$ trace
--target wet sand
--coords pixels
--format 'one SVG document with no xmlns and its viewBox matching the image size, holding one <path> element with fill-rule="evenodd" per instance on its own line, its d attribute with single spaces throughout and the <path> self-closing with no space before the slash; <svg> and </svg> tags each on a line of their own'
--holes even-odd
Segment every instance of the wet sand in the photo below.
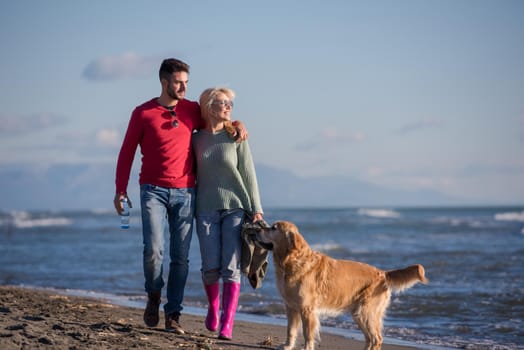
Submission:
<svg viewBox="0 0 524 350">
<path fill-rule="evenodd" d="M 163 328 L 163 313 L 159 327 L 149 328 L 142 323 L 142 309 L 114 305 L 102 299 L 69 296 L 44 290 L 30 289 L 8 286 L 0 286 L 0 349 L 151 349 L 237 350 L 242 349 L 275 349 L 285 341 L 286 331 L 284 326 L 235 321 L 234 338 L 231 342 L 217 339 L 217 334 L 205 330 L 204 317 L 186 314 L 182 314 L 180 322 L 186 332 L 185 336 L 166 332 Z M 364 349 L 364 342 L 327 333 L 321 333 L 321 341 L 316 349 L 333 350 Z M 384 344 L 382 350 L 397 350 L 416 349 L 404 346 Z M 297 342 L 297 350 L 303 342 L 301 335 Z"/>
</svg>

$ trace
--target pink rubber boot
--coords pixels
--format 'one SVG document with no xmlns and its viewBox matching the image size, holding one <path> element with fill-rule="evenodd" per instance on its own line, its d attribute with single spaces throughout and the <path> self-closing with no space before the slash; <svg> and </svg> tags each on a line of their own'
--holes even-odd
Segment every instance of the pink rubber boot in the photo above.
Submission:
<svg viewBox="0 0 524 350">
<path fill-rule="evenodd" d="M 220 302 L 219 298 L 220 290 L 220 286 L 218 282 L 210 285 L 204 284 L 205 289 L 208 300 L 208 311 L 207 316 L 205 320 L 205 325 L 208 330 L 213 332 L 217 331 L 219 323 L 219 315 L 218 317 Z"/>
<path fill-rule="evenodd" d="M 220 329 L 219 338 L 226 340 L 232 340 L 232 335 L 235 315 L 237 309 L 240 292 L 240 283 L 223 283 L 222 307 L 221 324 Z"/>
</svg>

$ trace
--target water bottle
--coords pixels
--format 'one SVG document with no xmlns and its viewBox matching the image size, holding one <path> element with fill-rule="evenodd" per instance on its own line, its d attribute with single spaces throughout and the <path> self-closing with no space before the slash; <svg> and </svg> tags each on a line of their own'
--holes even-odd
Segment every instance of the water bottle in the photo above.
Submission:
<svg viewBox="0 0 524 350">
<path fill-rule="evenodd" d="M 120 227 L 123 229 L 129 229 L 130 215 L 129 206 L 127 198 L 124 198 L 120 200 L 123 208 L 123 210 L 120 216 L 121 224 L 120 222 Z"/>
</svg>

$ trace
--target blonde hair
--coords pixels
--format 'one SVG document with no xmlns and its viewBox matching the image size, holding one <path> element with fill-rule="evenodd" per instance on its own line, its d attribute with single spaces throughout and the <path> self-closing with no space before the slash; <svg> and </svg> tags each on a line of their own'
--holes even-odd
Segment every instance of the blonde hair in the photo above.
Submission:
<svg viewBox="0 0 524 350">
<path fill-rule="evenodd" d="M 235 96 L 235 92 L 229 88 L 221 87 L 216 87 L 212 88 L 209 88 L 203 91 L 200 96 L 199 101 L 201 112 L 202 118 L 208 123 L 213 113 L 212 104 L 216 101 L 219 94 L 223 94 L 227 96 L 230 100 L 233 100 Z M 232 125 L 231 121 L 227 121 L 229 122 L 224 122 L 224 126 L 227 132 L 233 137 L 237 136 L 237 132 L 236 128 Z"/>
</svg>

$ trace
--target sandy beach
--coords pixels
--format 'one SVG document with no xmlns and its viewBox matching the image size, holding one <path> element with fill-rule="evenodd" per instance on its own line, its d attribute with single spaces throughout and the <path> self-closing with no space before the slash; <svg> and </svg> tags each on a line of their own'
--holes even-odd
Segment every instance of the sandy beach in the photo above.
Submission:
<svg viewBox="0 0 524 350">
<path fill-rule="evenodd" d="M 274 349 L 285 340 L 285 327 L 273 325 L 236 321 L 233 341 L 225 341 L 217 339 L 216 335 L 206 330 L 203 323 L 203 317 L 186 314 L 182 314 L 181 323 L 188 334 L 178 335 L 166 332 L 163 328 L 163 313 L 161 317 L 161 324 L 156 328 L 148 328 L 142 323 L 142 309 L 113 305 L 103 300 L 91 298 L 77 297 L 54 293 L 48 291 L 6 286 L 0 286 L 0 349 L 128 349 L 132 348 L 165 349 L 231 350 L 246 349 Z M 363 342 L 323 332 L 318 349 L 340 350 L 345 349 L 361 349 L 365 346 Z M 383 350 L 392 350 L 413 349 L 409 347 L 385 344 Z"/>
</svg>

